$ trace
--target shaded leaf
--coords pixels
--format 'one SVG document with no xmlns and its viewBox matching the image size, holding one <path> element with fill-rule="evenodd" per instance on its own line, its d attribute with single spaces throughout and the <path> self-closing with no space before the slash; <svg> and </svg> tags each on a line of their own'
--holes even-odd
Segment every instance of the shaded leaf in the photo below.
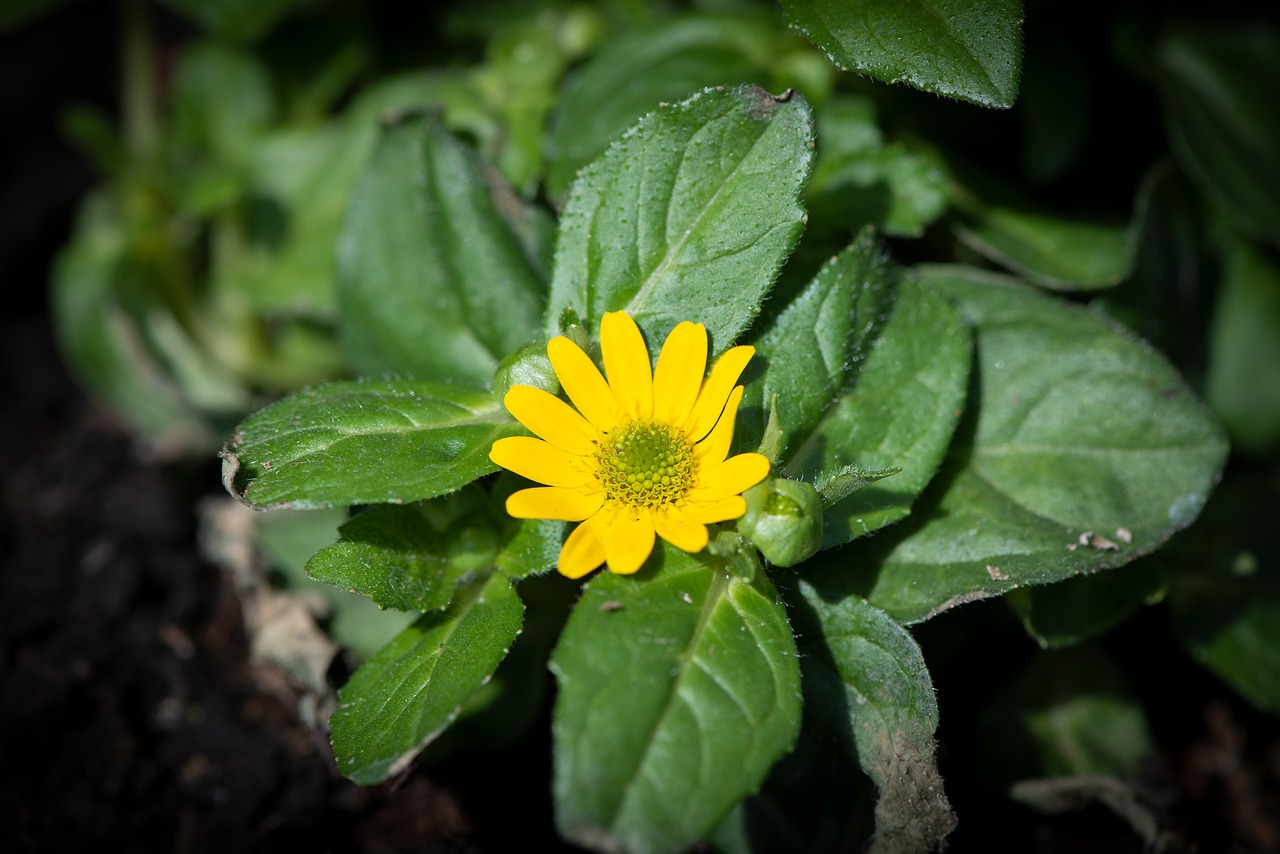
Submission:
<svg viewBox="0 0 1280 854">
<path fill-rule="evenodd" d="M 812 136 L 808 105 L 794 92 L 775 97 L 753 86 L 734 89 L 707 89 L 683 102 L 653 111 L 582 172 L 564 205 L 547 317 L 548 334 L 556 334 L 562 312 L 573 308 L 585 328 L 595 330 L 604 311 L 626 310 L 652 342 L 660 342 L 680 322 L 693 318 L 707 325 L 715 352 L 725 350 L 753 319 L 778 270 L 801 233 L 803 212 L 797 199 L 810 169 Z"/>
<path fill-rule="evenodd" d="M 761 571 L 750 581 L 725 572 L 724 561 L 687 555 L 665 545 L 638 578 L 602 573 L 586 585 L 550 662 L 560 686 L 554 718 L 556 823 L 567 838 L 591 847 L 640 851 L 680 851 L 709 834 L 735 803 L 756 790 L 775 761 L 793 745 L 800 720 L 799 671 L 792 634 L 776 592 Z"/>
<path fill-rule="evenodd" d="M 1147 561 L 1138 561 L 1122 570 L 1076 577 L 1048 586 L 1017 589 L 1006 594 L 1006 598 L 1020 617 L 1028 633 L 1044 648 L 1053 649 L 1076 645 L 1101 635 L 1120 623 L 1142 606 L 1154 604 L 1165 596 L 1164 580 L 1154 565 Z"/>
<path fill-rule="evenodd" d="M 387 372 L 480 387 L 487 385 L 500 361 L 536 335 L 541 317 L 542 286 L 514 234 L 499 213 L 484 172 L 475 154 L 433 119 L 415 115 L 389 125 L 351 199 L 338 248 L 337 280 L 342 339 L 357 372 L 376 376 Z"/>
<path fill-rule="evenodd" d="M 464 591 L 447 611 L 425 615 L 359 669 L 339 692 L 339 704 L 331 719 L 331 736 L 339 770 L 355 782 L 366 785 L 376 784 L 403 769 L 454 720 L 463 704 L 488 681 L 520 631 L 524 606 L 506 576 L 497 575 Z"/>
<path fill-rule="evenodd" d="M 953 606 L 1028 584 L 1048 584 L 1085 572 L 1120 565 L 1154 549 L 1196 517 L 1216 481 L 1227 450 L 1220 428 L 1165 360 L 1120 326 L 1008 280 L 957 266 L 920 268 L 920 278 L 954 301 L 977 335 L 975 397 L 945 465 L 906 523 L 856 548 L 839 551 L 822 581 L 859 592 L 902 622 L 919 621 Z"/>
<path fill-rule="evenodd" d="M 792 23 L 824 50 L 835 64 L 892 83 L 905 82 L 917 88 L 991 107 L 1010 108 L 1016 99 L 1021 61 L 1021 0 L 915 0 L 905 4 L 890 0 L 782 0 L 782 10 Z"/>
<path fill-rule="evenodd" d="M 498 468 L 487 459 L 493 440 L 522 431 L 490 393 L 443 385 L 392 380 L 336 382 L 312 388 L 260 410 L 243 422 L 222 453 L 224 486 L 248 505 L 261 509 L 286 506 L 302 508 L 342 505 L 410 502 L 447 494 Z"/>
<path fill-rule="evenodd" d="M 807 715 L 838 741 L 844 751 L 859 764 L 879 789 L 874 850 L 887 851 L 930 850 L 940 848 L 956 824 L 936 765 L 934 735 L 939 719 L 933 686 L 920 649 L 910 634 L 881 610 L 854 596 L 826 602 L 814 587 L 801 581 L 789 602 L 800 643 Z"/>
</svg>

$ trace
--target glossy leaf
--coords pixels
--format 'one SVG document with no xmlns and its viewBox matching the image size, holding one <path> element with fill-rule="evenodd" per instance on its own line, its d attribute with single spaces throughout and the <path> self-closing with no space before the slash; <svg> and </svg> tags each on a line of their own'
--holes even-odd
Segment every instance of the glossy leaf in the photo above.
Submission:
<svg viewBox="0 0 1280 854">
<path fill-rule="evenodd" d="M 547 187 L 554 196 L 563 196 L 579 170 L 605 151 L 611 141 L 662 102 L 676 102 L 709 85 L 730 85 L 750 82 L 763 85 L 768 82 L 762 72 L 774 43 L 776 22 L 764 15 L 711 15 L 689 14 L 662 19 L 645 26 L 630 28 L 604 46 L 570 78 L 560 95 L 558 113 L 551 134 Z"/>
<path fill-rule="evenodd" d="M 417 115 L 387 126 L 372 160 L 351 199 L 338 248 L 337 277 L 342 338 L 355 369 L 365 375 L 395 374 L 480 387 L 488 383 L 500 361 L 536 335 L 541 317 L 542 286 L 513 233 L 499 213 L 484 172 L 475 154 L 434 120 Z"/>
<path fill-rule="evenodd" d="M 1208 401 L 1222 418 L 1237 448 L 1251 453 L 1262 453 L 1280 446 L 1280 266 L 1264 253 L 1242 241 L 1231 238 L 1225 248 L 1220 290 L 1209 333 L 1209 361 L 1205 392 Z"/>
<path fill-rule="evenodd" d="M 1280 184 L 1280 114 L 1274 108 L 1276 87 L 1280 80 L 1280 30 L 1272 23 L 1265 25 L 1171 27 L 1154 48 L 1154 58 L 1171 148 L 1182 166 L 1203 191 L 1220 204 L 1231 219 L 1253 236 L 1280 246 L 1280 201 L 1273 189 Z"/>
<path fill-rule="evenodd" d="M 1120 565 L 1150 551 L 1196 518 L 1219 474 L 1227 449 L 1220 428 L 1162 357 L 1109 321 L 1005 279 L 958 266 L 920 268 L 921 279 L 953 301 L 976 332 L 976 394 L 945 466 L 906 522 L 857 548 L 839 551 L 822 580 L 860 593 L 902 622 L 919 621 L 954 606 L 1029 584 L 1047 584 L 1086 572 Z M 871 568 L 858 574 L 849 567 Z"/>
<path fill-rule="evenodd" d="M 493 440 L 522 431 L 490 393 L 450 386 L 394 380 L 336 382 L 309 389 L 265 408 L 244 421 L 222 453 L 224 485 L 235 497 L 259 509 L 288 506 L 302 508 L 342 505 L 411 502 L 452 492 L 496 468 L 487 457 Z"/>
<path fill-rule="evenodd" d="M 431 518 L 436 508 L 415 504 L 402 506 L 378 505 L 364 510 L 340 527 L 341 540 L 316 553 L 306 564 L 307 574 L 318 581 L 365 595 L 382 608 L 425 611 L 441 610 L 449 605 L 457 588 L 474 578 L 492 572 L 497 551 L 496 532 L 473 507 L 470 512 L 443 519 Z"/>
<path fill-rule="evenodd" d="M 367 785 L 378 783 L 408 766 L 415 756 L 453 721 L 463 704 L 488 681 L 521 630 L 524 606 L 506 576 L 494 575 L 486 583 L 474 585 L 462 594 L 447 611 L 425 615 L 359 669 L 339 692 L 339 703 L 330 721 L 333 746 L 339 770 L 355 782 Z"/>
<path fill-rule="evenodd" d="M 828 54 L 836 65 L 893 83 L 903 82 L 923 90 L 987 106 L 1005 108 L 1012 106 L 1017 94 L 1021 60 L 1022 3 L 1018 0 L 914 0 L 908 4 L 887 0 L 782 0 L 782 10 L 789 20 Z"/>
<path fill-rule="evenodd" d="M 906 280 L 899 284 L 895 304 L 877 339 L 867 339 L 850 359 L 845 389 L 822 413 L 822 419 L 794 442 L 785 455 L 784 475 L 821 484 L 851 467 L 870 472 L 898 468 L 902 471 L 854 492 L 825 510 L 824 548 L 839 545 L 907 516 L 915 497 L 925 488 L 944 456 L 964 404 L 970 366 L 970 337 L 967 329 L 943 297 L 917 282 Z M 795 376 L 794 383 L 812 382 L 807 376 Z M 804 333 L 811 342 L 815 334 Z"/>
<path fill-rule="evenodd" d="M 856 596 L 828 602 L 811 586 L 802 582 L 789 600 L 800 642 L 807 714 L 840 745 L 875 783 L 881 793 L 876 809 L 876 846 L 883 851 L 939 849 L 956 823 L 936 765 L 934 739 L 939 717 L 933 686 L 921 652 L 911 635 L 884 612 Z"/>
<path fill-rule="evenodd" d="M 709 834 L 736 802 L 757 790 L 773 762 L 793 746 L 800 720 L 799 669 L 791 630 L 773 587 L 759 571 L 751 582 L 725 571 L 723 560 L 691 556 L 665 546 L 637 578 L 600 573 L 586 585 L 550 662 L 560 687 L 553 722 L 557 824 L 566 838 L 591 847 L 635 851 L 680 851 Z"/>
<path fill-rule="evenodd" d="M 811 165 L 812 131 L 808 106 L 800 95 L 789 93 L 777 98 L 753 86 L 734 89 L 708 89 L 678 104 L 662 107 L 647 116 L 582 173 L 564 205 L 547 317 L 549 334 L 558 334 L 561 313 L 571 307 L 588 330 L 596 330 L 604 311 L 627 310 L 652 342 L 661 342 L 676 324 L 693 317 L 706 325 L 716 352 L 726 349 L 753 319 L 778 270 L 801 233 L 803 212 L 798 199 Z"/>
</svg>

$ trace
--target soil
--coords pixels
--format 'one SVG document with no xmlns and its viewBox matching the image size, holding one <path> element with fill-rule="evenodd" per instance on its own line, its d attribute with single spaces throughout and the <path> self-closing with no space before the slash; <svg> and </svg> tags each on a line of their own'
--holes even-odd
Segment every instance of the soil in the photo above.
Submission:
<svg viewBox="0 0 1280 854">
<path fill-rule="evenodd" d="M 109 99 L 95 68 L 111 64 L 93 27 L 76 37 L 61 14 L 0 40 L 0 124 L 10 130 L 0 162 L 0 277 L 7 291 L 0 331 L 5 402 L 0 423 L 0 666 L 0 852 L 156 851 L 493 852 L 515 850 L 575 850 L 556 840 L 551 816 L 549 727 L 545 721 L 504 754 L 457 756 L 373 788 L 356 787 L 336 773 L 326 739 L 303 724 L 297 712 L 298 693 L 281 672 L 251 660 L 235 588 L 226 573 L 203 560 L 197 547 L 196 502 L 221 489 L 215 458 L 168 464 L 147 457 L 103 410 L 83 396 L 59 362 L 49 329 L 43 285 L 53 251 L 66 237 L 76 201 L 92 179 L 82 161 L 57 141 L 54 107 L 71 98 Z M 1151 785 L 1162 793 L 1168 850 L 1280 852 L 1280 728 L 1274 718 L 1257 713 L 1184 657 L 1140 686 L 1146 708 L 1154 709 L 1159 755 L 1152 759 Z M 994 839 L 1017 851 L 1137 851 L 1142 845 L 1125 824 L 1101 806 L 1050 818 L 990 797 L 964 775 L 978 758 L 965 754 L 965 733 L 983 692 L 940 680 L 942 769 L 961 821 L 951 851 L 989 851 Z M 1156 608 L 1117 635 L 1138 662 L 1162 632 Z"/>
</svg>

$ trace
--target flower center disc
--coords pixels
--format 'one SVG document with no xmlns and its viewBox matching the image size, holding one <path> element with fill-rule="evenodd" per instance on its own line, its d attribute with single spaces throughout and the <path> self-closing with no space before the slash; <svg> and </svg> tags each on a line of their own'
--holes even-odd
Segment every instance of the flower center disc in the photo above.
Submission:
<svg viewBox="0 0 1280 854">
<path fill-rule="evenodd" d="M 672 425 L 650 421 L 632 421 L 610 432 L 596 452 L 597 467 L 596 472 L 608 498 L 633 506 L 643 506 L 652 509 L 675 503 L 693 486 L 696 480 L 697 461 L 692 443 Z"/>
</svg>

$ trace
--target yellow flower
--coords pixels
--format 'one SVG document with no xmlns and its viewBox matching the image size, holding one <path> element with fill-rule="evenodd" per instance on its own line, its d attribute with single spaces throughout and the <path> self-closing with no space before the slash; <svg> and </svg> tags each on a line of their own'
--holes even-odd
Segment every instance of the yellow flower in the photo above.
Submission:
<svg viewBox="0 0 1280 854">
<path fill-rule="evenodd" d="M 514 385 L 503 399 L 508 410 L 537 437 L 512 437 L 496 440 L 489 454 L 494 463 L 546 486 L 519 490 L 507 498 L 506 509 L 514 517 L 582 522 L 564 542 L 557 565 L 561 574 L 577 579 L 606 562 L 613 573 L 635 573 L 650 555 L 657 535 L 686 552 L 700 552 L 708 543 L 707 524 L 739 518 L 747 507 L 741 493 L 768 475 L 769 460 L 753 452 L 727 458 L 743 389 L 736 382 L 755 350 L 747 345 L 731 348 L 719 358 L 704 382 L 708 338 L 704 326 L 684 321 L 669 334 L 654 370 L 639 328 L 624 311 L 604 314 L 599 332 L 607 382 L 586 353 L 565 336 L 550 340 L 547 351 L 558 379 L 576 409 L 544 390 Z"/>
</svg>

